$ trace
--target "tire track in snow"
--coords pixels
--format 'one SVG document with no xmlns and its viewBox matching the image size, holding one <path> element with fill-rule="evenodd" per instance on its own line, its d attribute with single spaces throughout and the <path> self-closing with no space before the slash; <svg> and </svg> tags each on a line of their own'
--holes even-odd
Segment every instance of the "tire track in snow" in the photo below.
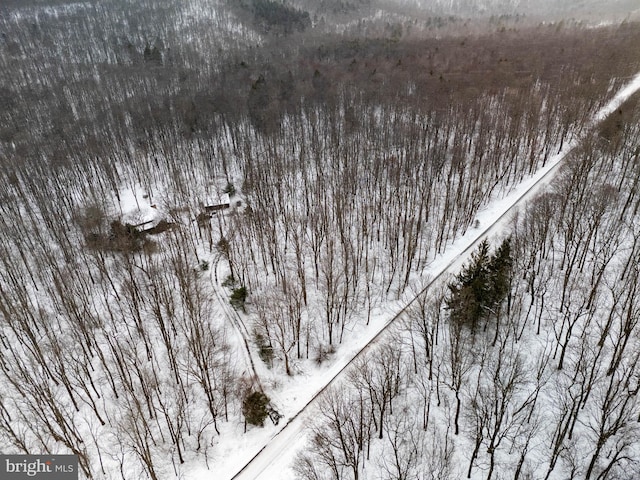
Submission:
<svg viewBox="0 0 640 480">
<path fill-rule="evenodd" d="M 259 376 L 257 373 L 248 338 L 249 334 L 246 325 L 239 315 L 230 305 L 227 299 L 224 298 L 224 294 L 220 291 L 220 287 L 218 277 L 218 268 L 221 257 L 219 252 L 215 259 L 214 265 L 211 274 L 214 278 L 211 278 L 214 293 L 222 309 L 227 317 L 231 322 L 240 336 L 243 344 L 246 356 L 248 360 L 248 365 L 251 370 L 250 374 L 259 387 L 260 391 L 264 390 Z"/>
</svg>

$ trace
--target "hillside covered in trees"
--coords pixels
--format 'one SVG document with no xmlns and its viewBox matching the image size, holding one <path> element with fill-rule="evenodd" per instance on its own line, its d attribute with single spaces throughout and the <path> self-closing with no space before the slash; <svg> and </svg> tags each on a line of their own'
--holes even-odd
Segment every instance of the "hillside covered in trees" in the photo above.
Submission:
<svg viewBox="0 0 640 480">
<path fill-rule="evenodd" d="M 555 182 L 514 219 L 509 232 L 478 250 L 457 276 L 421 295 L 384 342 L 350 370 L 343 388 L 326 393 L 293 469 L 300 479 L 415 478 L 502 478 L 632 478 L 639 472 L 637 333 L 638 104 L 635 96 L 594 130 L 592 116 L 640 69 L 640 28 L 631 21 L 597 26 L 577 20 L 545 23 L 510 14 L 473 19 L 454 12 L 420 10 L 420 20 L 407 20 L 408 2 L 374 15 L 375 2 L 360 0 L 305 2 L 200 0 L 72 2 L 31 0 L 0 5 L 0 406 L 0 450 L 4 453 L 72 453 L 78 455 L 82 478 L 196 478 L 236 467 L 225 463 L 228 445 L 261 441 L 288 408 L 278 402 L 288 384 L 332 365 L 344 346 L 389 305 L 416 289 L 426 268 L 464 233 L 477 227 L 477 215 L 492 201 L 503 197 L 566 146 L 585 135 Z"/>
</svg>

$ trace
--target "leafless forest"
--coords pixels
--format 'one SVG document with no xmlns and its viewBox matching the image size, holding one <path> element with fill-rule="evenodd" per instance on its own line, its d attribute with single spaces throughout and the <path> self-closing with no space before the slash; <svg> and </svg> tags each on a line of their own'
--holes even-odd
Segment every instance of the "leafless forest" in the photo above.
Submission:
<svg viewBox="0 0 640 480">
<path fill-rule="evenodd" d="M 453 314 L 457 308 L 449 304 L 453 290 L 442 284 L 421 297 L 383 345 L 360 360 L 343 389 L 330 391 L 322 400 L 309 449 L 299 456 L 297 467 L 302 479 L 375 478 L 371 473 L 383 471 L 384 478 L 456 478 L 464 472 L 471 479 L 478 470 L 484 478 L 565 478 L 632 479 L 640 472 L 638 453 L 640 373 L 637 366 L 640 349 L 638 330 L 640 299 L 638 292 L 638 198 L 637 190 L 640 113 L 637 94 L 583 146 L 574 152 L 557 179 L 513 221 L 507 295 L 476 317 L 476 326 Z M 479 264 L 485 254 L 480 248 L 466 268 Z M 454 461 L 462 458 L 467 462 L 463 469 Z"/>
<path fill-rule="evenodd" d="M 264 1 L 137 1 L 111 0 L 103 2 L 5 2 L 0 12 L 0 451 L 15 453 L 77 453 L 83 478 L 161 479 L 185 476 L 184 465 L 216 466 L 216 447 L 235 426 L 245 422 L 247 397 L 259 388 L 243 359 L 221 302 L 231 300 L 249 326 L 251 347 L 275 371 L 295 376 L 306 362 L 327 362 L 357 324 L 368 324 L 372 310 L 415 286 L 423 269 L 458 236 L 473 227 L 478 211 L 542 166 L 566 144 L 585 131 L 592 116 L 640 67 L 640 28 L 634 23 L 587 29 L 571 24 L 486 24 L 454 36 L 441 17 L 429 24 L 369 24 L 365 35 L 325 33 L 319 26 L 331 19 L 288 6 L 278 19 L 260 9 Z M 469 323 L 453 315 L 453 290 L 444 285 L 422 297 L 385 344 L 352 371 L 346 388 L 326 394 L 309 444 L 295 466 L 302 479 L 455 478 L 460 469 L 452 459 L 465 459 L 464 473 L 489 478 L 635 478 L 640 470 L 638 442 L 640 414 L 638 249 L 640 114 L 636 96 L 587 137 L 554 184 L 512 222 L 507 289 Z M 144 231 L 124 219 L 121 199 L 134 190 L 163 217 L 153 229 Z M 206 213 L 208 200 L 229 193 L 230 207 L 216 214 Z M 328 2 L 341 12 L 349 2 Z"/>
</svg>

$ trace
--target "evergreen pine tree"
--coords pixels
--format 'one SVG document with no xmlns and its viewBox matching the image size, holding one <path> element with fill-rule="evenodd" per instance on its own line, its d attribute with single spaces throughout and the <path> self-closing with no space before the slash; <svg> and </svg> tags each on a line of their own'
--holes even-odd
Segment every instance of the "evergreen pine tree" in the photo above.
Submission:
<svg viewBox="0 0 640 480">
<path fill-rule="evenodd" d="M 487 298 L 490 294 L 489 269 L 490 260 L 489 253 L 489 242 L 485 239 L 481 243 L 476 251 L 472 255 L 470 264 L 464 267 L 449 286 L 450 294 L 446 301 L 450 314 L 451 320 L 460 324 L 468 326 L 475 332 L 479 322 L 485 315 L 485 307 Z"/>
<path fill-rule="evenodd" d="M 450 293 L 446 301 L 446 305 L 450 312 L 451 321 L 456 322 L 461 326 L 468 326 L 474 333 L 480 324 L 492 316 L 499 317 L 500 306 L 507 296 L 510 289 L 512 265 L 510 238 L 506 238 L 493 255 L 489 255 L 490 245 L 486 239 L 481 242 L 477 250 L 472 254 L 470 263 L 464 267 L 449 286 Z"/>
<path fill-rule="evenodd" d="M 262 392 L 258 391 L 253 391 L 245 397 L 242 407 L 245 418 L 247 423 L 256 426 L 263 426 L 265 418 L 268 416 L 268 405 L 270 400 L 268 396 Z"/>
<path fill-rule="evenodd" d="M 493 309 L 498 309 L 507 296 L 511 287 L 512 264 L 511 251 L 511 238 L 507 237 L 493 255 L 489 264 L 489 277 L 491 284 L 491 294 L 489 300 L 489 306 Z"/>
</svg>

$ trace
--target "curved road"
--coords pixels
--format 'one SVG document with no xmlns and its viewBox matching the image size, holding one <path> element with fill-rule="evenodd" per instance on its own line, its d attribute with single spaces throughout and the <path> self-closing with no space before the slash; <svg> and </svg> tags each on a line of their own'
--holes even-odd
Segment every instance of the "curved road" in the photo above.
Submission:
<svg viewBox="0 0 640 480">
<path fill-rule="evenodd" d="M 640 72 L 604 107 L 597 113 L 580 138 L 569 143 L 543 168 L 536 173 L 532 179 L 524 182 L 507 197 L 508 203 L 503 200 L 494 202 L 502 207 L 492 223 L 480 230 L 467 232 L 467 241 L 461 252 L 430 273 L 434 276 L 421 291 L 389 320 L 384 325 L 374 337 L 336 374 L 313 397 L 300 411 L 286 422 L 282 427 L 256 455 L 233 476 L 231 480 L 271 480 L 281 478 L 284 470 L 288 467 L 289 456 L 288 454 L 305 434 L 305 429 L 311 418 L 312 410 L 318 398 L 331 386 L 337 384 L 355 360 L 375 345 L 395 321 L 412 304 L 444 275 L 458 271 L 469 255 L 483 239 L 493 235 L 498 235 L 505 230 L 514 212 L 531 200 L 544 185 L 548 184 L 558 171 L 564 159 L 599 123 L 610 115 L 625 101 L 640 89 Z"/>
</svg>

